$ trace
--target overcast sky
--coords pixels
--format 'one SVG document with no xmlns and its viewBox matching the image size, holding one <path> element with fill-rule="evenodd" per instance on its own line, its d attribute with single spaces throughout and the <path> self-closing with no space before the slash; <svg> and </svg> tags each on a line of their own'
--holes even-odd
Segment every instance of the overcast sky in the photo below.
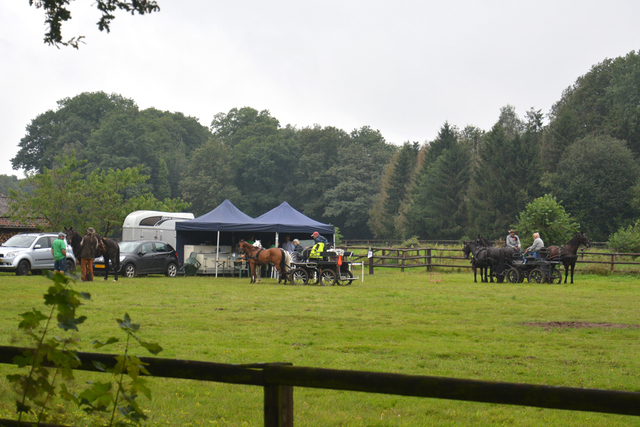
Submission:
<svg viewBox="0 0 640 427">
<path fill-rule="evenodd" d="M 24 176 L 11 168 L 10 159 L 15 156 L 26 126 L 38 115 L 57 107 L 58 100 L 85 92 L 105 91 L 133 99 L 141 109 L 153 107 L 195 117 L 208 127 L 215 114 L 246 106 L 261 110 L 266 109 L 284 125 L 306 126 L 333 126 L 349 131 L 366 125 L 379 130 L 388 142 L 432 141 L 445 121 L 460 128 L 470 124 L 488 130 L 497 120 L 501 106 L 512 104 L 520 116 L 533 107 L 547 113 L 566 88 L 598 62 L 640 49 L 639 34 L 640 1 L 480 1 L 272 0 L 157 0 L 162 12 L 133 17 L 123 12 L 117 13 L 109 34 L 97 30 L 98 13 L 93 0 L 76 0 L 71 4 L 72 20 L 63 25 L 64 38 L 84 34 L 86 43 L 78 50 L 44 45 L 44 12 L 28 5 L 28 0 L 0 0 L 0 174 Z"/>
</svg>

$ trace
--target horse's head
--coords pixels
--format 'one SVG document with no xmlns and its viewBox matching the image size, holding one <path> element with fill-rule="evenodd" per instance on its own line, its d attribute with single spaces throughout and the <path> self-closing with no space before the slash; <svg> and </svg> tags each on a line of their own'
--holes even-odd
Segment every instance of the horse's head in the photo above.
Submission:
<svg viewBox="0 0 640 427">
<path fill-rule="evenodd" d="M 488 247 L 489 247 L 493 246 L 491 242 L 487 239 L 481 235 L 478 235 L 478 237 L 476 243 L 481 246 Z"/>
<path fill-rule="evenodd" d="M 464 242 L 463 253 L 466 259 L 469 259 L 470 255 L 473 251 L 475 248 L 475 244 L 474 242 L 466 241 L 468 242 Z"/>
<path fill-rule="evenodd" d="M 238 243 L 238 249 L 239 253 L 242 253 L 246 255 L 250 254 L 253 248 L 253 246 L 249 243 L 241 239 Z"/>
<path fill-rule="evenodd" d="M 584 232 L 580 232 L 579 240 L 579 244 L 583 244 L 584 245 L 588 248 L 592 245 Z"/>
</svg>

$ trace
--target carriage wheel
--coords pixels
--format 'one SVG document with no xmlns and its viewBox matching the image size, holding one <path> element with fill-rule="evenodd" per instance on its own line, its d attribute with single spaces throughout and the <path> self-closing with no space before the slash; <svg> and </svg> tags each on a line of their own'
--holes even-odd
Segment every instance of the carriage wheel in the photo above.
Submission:
<svg viewBox="0 0 640 427">
<path fill-rule="evenodd" d="M 320 279 L 320 285 L 323 286 L 330 286 L 335 284 L 336 280 L 336 275 L 334 271 L 330 269 L 325 269 L 327 270 L 321 270 L 319 275 Z"/>
<path fill-rule="evenodd" d="M 544 272 L 540 269 L 536 268 L 532 270 L 531 271 L 528 278 L 530 283 L 544 283 L 546 280 L 546 276 Z"/>
<path fill-rule="evenodd" d="M 307 272 L 303 269 L 299 268 L 294 268 L 290 273 L 291 282 L 295 285 L 306 285 L 308 282 L 308 276 Z"/>
<path fill-rule="evenodd" d="M 551 278 L 550 277 L 550 282 L 554 284 L 561 284 L 562 282 L 562 273 L 560 270 L 556 269 L 553 274 Z"/>
<path fill-rule="evenodd" d="M 340 273 L 342 277 L 346 277 L 346 279 L 339 279 L 337 282 L 338 285 L 340 285 L 344 286 L 349 285 L 354 281 L 352 272 L 348 270 L 345 271 Z"/>
<path fill-rule="evenodd" d="M 506 271 L 505 276 L 508 283 L 519 283 L 520 281 L 520 274 L 518 270 L 513 267 Z"/>
</svg>

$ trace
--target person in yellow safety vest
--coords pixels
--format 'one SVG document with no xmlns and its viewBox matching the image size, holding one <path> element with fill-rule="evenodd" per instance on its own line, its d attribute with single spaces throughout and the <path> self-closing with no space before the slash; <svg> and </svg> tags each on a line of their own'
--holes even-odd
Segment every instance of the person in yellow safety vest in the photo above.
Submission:
<svg viewBox="0 0 640 427">
<path fill-rule="evenodd" d="M 309 258 L 322 258 L 321 254 L 325 249 L 325 245 L 329 243 L 325 237 L 320 235 L 316 230 L 312 235 L 315 243 L 312 248 L 310 253 Z"/>
</svg>

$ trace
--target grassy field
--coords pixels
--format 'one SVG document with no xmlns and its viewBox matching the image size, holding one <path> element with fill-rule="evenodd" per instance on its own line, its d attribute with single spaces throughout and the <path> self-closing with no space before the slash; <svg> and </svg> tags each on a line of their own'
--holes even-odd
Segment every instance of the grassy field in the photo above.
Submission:
<svg viewBox="0 0 640 427">
<path fill-rule="evenodd" d="M 81 328 L 84 350 L 91 351 L 89 341 L 119 335 L 115 319 L 129 313 L 135 322 L 141 323 L 143 339 L 157 341 L 165 348 L 160 357 L 231 363 L 290 362 L 295 365 L 578 387 L 640 391 L 639 306 L 638 278 L 630 275 L 611 276 L 577 275 L 575 285 L 550 285 L 473 283 L 471 273 L 442 273 L 442 283 L 431 283 L 427 272 L 376 269 L 375 274 L 346 287 L 284 286 L 267 279 L 261 284 L 249 284 L 248 279 L 199 277 L 171 278 L 156 276 L 105 282 L 79 283 L 75 288 L 92 293 L 92 299 L 80 312 L 89 318 Z M 549 426 L 640 426 L 640 418 L 600 414 L 348 392 L 296 388 L 294 414 L 296 426 L 465 426 L 472 425 Z M 153 401 L 141 400 L 150 417 L 148 426 L 262 426 L 262 388 L 152 378 Z M 21 277 L 0 273 L 0 344 L 9 345 L 25 344 L 17 332 L 18 313 L 40 306 L 48 279 L 36 276 Z M 13 410 L 13 396 L 3 377 L 15 368 L 0 365 L 0 416 L 8 418 Z M 69 424 L 90 425 L 77 410 L 62 419 Z M 590 326 L 581 328 L 538 325 L 550 322 L 565 322 L 565 326 Z M 83 380 L 92 376 L 80 373 Z"/>
</svg>

